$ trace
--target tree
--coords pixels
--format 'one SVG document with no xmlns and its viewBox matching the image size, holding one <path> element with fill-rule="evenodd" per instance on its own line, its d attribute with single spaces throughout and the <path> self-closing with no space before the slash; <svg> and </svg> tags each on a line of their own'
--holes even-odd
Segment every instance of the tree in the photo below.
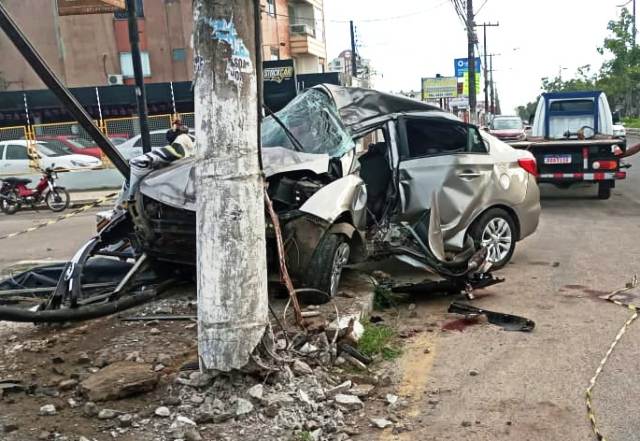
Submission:
<svg viewBox="0 0 640 441">
<path fill-rule="evenodd" d="M 530 102 L 523 106 L 517 106 L 516 111 L 518 115 L 522 120 L 532 122 L 532 116 L 535 113 L 537 105 L 537 98 L 536 101 Z"/>
<path fill-rule="evenodd" d="M 604 63 L 600 73 L 599 84 L 606 92 L 615 107 L 621 107 L 626 115 L 638 115 L 638 109 L 636 102 L 639 96 L 640 86 L 640 48 L 636 45 L 633 33 L 634 25 L 634 17 L 625 7 L 621 12 L 620 18 L 609 22 L 608 29 L 613 34 L 605 40 L 602 47 L 598 48 L 598 52 L 602 55 L 609 55 L 613 57 Z"/>
<path fill-rule="evenodd" d="M 228 371 L 244 367 L 264 334 L 268 320 L 267 278 L 264 203 L 264 184 L 260 168 L 258 142 L 258 101 L 257 58 L 255 13 L 259 0 L 195 0 L 194 5 L 194 88 L 197 148 L 195 165 L 196 179 L 197 255 L 198 266 L 197 285 L 198 290 L 199 352 L 202 370 Z"/>
</svg>

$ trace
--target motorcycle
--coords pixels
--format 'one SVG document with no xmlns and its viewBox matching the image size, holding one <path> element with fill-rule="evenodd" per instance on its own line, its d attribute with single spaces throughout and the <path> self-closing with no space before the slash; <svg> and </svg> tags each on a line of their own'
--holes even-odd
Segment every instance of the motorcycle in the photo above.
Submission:
<svg viewBox="0 0 640 441">
<path fill-rule="evenodd" d="M 64 187 L 56 186 L 55 182 L 58 177 L 57 173 L 52 168 L 48 168 L 43 171 L 43 175 L 35 188 L 28 188 L 27 184 L 33 182 L 29 179 L 18 178 L 14 177 L 4 178 L 0 187 L 0 208 L 6 215 L 13 215 L 24 205 L 30 205 L 32 208 L 43 202 L 52 212 L 60 212 L 65 210 L 69 206 L 70 198 L 68 191 Z"/>
</svg>

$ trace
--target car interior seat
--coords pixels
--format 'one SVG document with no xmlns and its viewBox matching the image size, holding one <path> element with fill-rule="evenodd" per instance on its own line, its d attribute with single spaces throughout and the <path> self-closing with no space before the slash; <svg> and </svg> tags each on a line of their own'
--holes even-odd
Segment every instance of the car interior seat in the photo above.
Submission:
<svg viewBox="0 0 640 441">
<path fill-rule="evenodd" d="M 380 219 L 384 212 L 387 191 L 392 177 L 392 172 L 387 157 L 387 145 L 385 141 L 372 144 L 370 144 L 367 152 L 360 157 L 359 161 L 361 165 L 360 176 L 366 184 L 367 192 L 367 207 L 376 219 Z"/>
</svg>

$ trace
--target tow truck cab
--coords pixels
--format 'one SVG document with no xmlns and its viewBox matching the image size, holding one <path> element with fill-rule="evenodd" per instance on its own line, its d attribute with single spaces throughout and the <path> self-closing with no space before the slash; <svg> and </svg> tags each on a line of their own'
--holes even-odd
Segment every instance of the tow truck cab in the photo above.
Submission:
<svg viewBox="0 0 640 441">
<path fill-rule="evenodd" d="M 623 153 L 620 139 L 614 137 L 613 128 L 614 123 L 611 111 L 605 94 L 600 91 L 588 91 L 584 92 L 568 92 L 544 93 L 540 98 L 535 115 L 531 134 L 526 143 L 520 143 L 517 147 L 526 148 L 533 153 L 537 161 L 539 173 L 539 182 L 549 182 L 561 187 L 567 187 L 574 183 L 587 181 L 598 184 L 598 196 L 602 199 L 608 199 L 617 179 L 625 179 L 626 173 L 620 170 L 620 157 Z"/>
</svg>

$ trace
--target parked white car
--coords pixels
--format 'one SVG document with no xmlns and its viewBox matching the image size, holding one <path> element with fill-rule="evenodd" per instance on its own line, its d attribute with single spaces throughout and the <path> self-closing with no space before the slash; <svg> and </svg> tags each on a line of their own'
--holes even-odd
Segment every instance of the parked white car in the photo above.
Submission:
<svg viewBox="0 0 640 441">
<path fill-rule="evenodd" d="M 141 134 L 139 134 L 116 146 L 120 153 L 128 160 L 132 158 L 143 154 Z M 167 130 L 155 130 L 150 132 L 151 149 L 161 148 L 167 145 L 166 134 Z M 189 135 L 195 143 L 195 132 L 193 129 L 189 129 Z"/>
<path fill-rule="evenodd" d="M 71 150 L 59 145 L 50 144 L 46 142 L 37 142 L 37 149 L 41 157 L 40 164 L 42 168 L 50 167 L 54 168 L 77 169 L 91 169 L 101 167 L 102 163 L 100 159 L 88 155 L 74 154 Z M 0 174 L 5 175 L 31 173 L 34 171 L 29 168 L 29 159 L 26 140 L 11 140 L 0 142 Z"/>
</svg>

